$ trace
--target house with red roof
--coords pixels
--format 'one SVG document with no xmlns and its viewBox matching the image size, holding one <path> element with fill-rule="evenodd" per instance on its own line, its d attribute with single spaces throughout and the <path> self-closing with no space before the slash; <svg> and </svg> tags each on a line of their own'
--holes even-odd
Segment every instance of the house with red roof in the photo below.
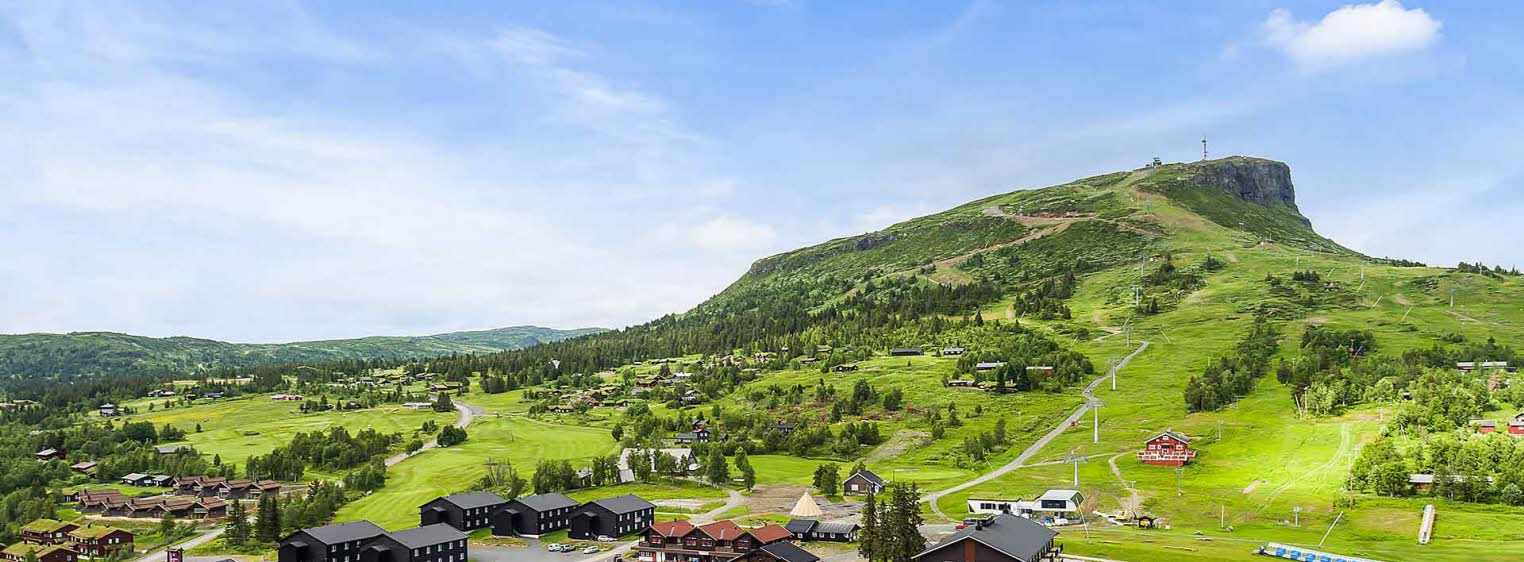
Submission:
<svg viewBox="0 0 1524 562">
<path fill-rule="evenodd" d="M 1146 441 L 1145 448 L 1137 453 L 1138 457 L 1143 463 L 1151 465 L 1181 467 L 1195 457 L 1197 452 L 1189 447 L 1190 440 L 1183 435 L 1170 431 L 1165 431 Z"/>
<path fill-rule="evenodd" d="M 766 546 L 792 540 L 793 534 L 785 528 L 775 524 L 753 529 L 744 529 L 731 520 L 723 520 L 700 526 L 696 526 L 686 521 L 673 521 L 654 524 L 649 527 L 635 549 L 637 559 L 641 562 L 728 562 L 742 557 Z"/>
</svg>

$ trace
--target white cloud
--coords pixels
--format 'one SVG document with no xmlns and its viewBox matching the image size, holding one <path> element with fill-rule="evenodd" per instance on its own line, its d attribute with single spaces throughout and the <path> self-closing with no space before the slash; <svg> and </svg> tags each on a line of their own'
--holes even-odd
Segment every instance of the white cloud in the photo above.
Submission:
<svg viewBox="0 0 1524 562">
<path fill-rule="evenodd" d="M 857 231 L 862 232 L 879 230 L 900 222 L 928 214 L 934 213 L 938 210 L 929 205 L 921 203 L 913 204 L 888 204 L 875 207 L 856 216 L 853 222 Z"/>
<path fill-rule="evenodd" d="M 1261 26 L 1264 43 L 1283 52 L 1304 69 L 1319 70 L 1385 56 L 1413 53 L 1427 49 L 1439 39 L 1442 24 L 1421 8 L 1406 9 L 1398 0 L 1383 0 L 1377 3 L 1345 5 L 1327 14 L 1317 23 L 1299 21 L 1286 9 L 1275 9 Z"/>
</svg>

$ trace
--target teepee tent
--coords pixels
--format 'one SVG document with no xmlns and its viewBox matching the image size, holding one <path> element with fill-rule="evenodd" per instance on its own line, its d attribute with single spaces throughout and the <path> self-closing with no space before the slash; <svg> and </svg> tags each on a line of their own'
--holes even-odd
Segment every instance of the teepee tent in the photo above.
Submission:
<svg viewBox="0 0 1524 562">
<path fill-rule="evenodd" d="M 813 498 L 809 492 L 805 492 L 790 512 L 790 515 L 796 517 L 820 517 L 823 513 L 817 502 Z"/>
</svg>

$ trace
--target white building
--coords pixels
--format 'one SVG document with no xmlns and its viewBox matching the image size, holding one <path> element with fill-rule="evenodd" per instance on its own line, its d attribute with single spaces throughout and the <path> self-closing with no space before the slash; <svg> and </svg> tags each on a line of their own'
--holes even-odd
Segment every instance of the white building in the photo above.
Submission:
<svg viewBox="0 0 1524 562">
<path fill-rule="evenodd" d="M 1080 517 L 1084 496 L 1078 490 L 1052 489 L 1033 500 L 976 498 L 972 497 L 967 499 L 970 514 L 988 514 L 1009 513 L 1039 520 L 1050 520 L 1060 524 Z"/>
</svg>

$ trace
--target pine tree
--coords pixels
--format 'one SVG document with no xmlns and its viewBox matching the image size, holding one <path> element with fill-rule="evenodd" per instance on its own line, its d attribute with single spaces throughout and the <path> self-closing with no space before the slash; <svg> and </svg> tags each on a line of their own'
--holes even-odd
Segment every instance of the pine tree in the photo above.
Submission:
<svg viewBox="0 0 1524 562">
<path fill-rule="evenodd" d="M 229 545 L 240 546 L 246 543 L 250 535 L 250 530 L 246 510 L 241 501 L 234 499 L 229 507 L 229 521 L 227 527 L 225 540 Z"/>
<path fill-rule="evenodd" d="M 875 495 L 870 491 L 865 500 L 861 519 L 859 555 L 870 562 L 876 562 L 882 559 L 878 543 L 880 539 L 878 514 Z"/>
</svg>

